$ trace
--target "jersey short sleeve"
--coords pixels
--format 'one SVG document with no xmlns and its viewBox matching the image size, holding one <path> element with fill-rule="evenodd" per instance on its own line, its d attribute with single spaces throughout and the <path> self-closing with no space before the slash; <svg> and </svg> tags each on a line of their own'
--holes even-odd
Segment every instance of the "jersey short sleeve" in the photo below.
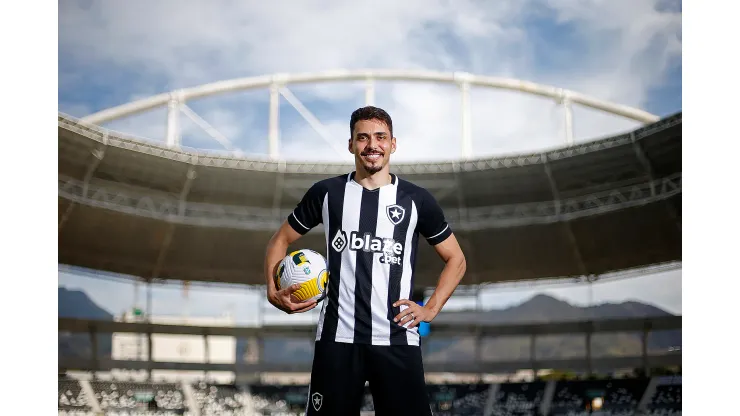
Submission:
<svg viewBox="0 0 740 416">
<path fill-rule="evenodd" d="M 447 239 L 453 233 L 445 218 L 444 213 L 434 197 L 426 190 L 420 191 L 420 201 L 417 228 L 421 235 L 426 238 L 430 245 L 436 245 Z"/>
<path fill-rule="evenodd" d="M 322 222 L 322 206 L 325 193 L 320 183 L 316 183 L 309 189 L 293 211 L 286 219 L 293 229 L 300 234 L 303 235 Z"/>
</svg>

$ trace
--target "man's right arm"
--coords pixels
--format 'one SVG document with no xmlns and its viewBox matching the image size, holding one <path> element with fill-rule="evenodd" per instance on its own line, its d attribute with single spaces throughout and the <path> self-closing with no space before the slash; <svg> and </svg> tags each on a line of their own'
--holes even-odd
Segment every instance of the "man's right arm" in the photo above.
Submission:
<svg viewBox="0 0 740 416">
<path fill-rule="evenodd" d="M 266 251 L 265 270 L 264 270 L 267 286 L 267 296 L 271 304 L 287 313 L 305 312 L 316 306 L 316 301 L 295 302 L 290 295 L 300 289 L 298 284 L 278 291 L 273 280 L 280 262 L 285 256 L 288 248 L 292 243 L 322 222 L 322 203 L 326 192 L 321 183 L 317 183 L 310 187 L 304 196 L 268 243 Z"/>
<path fill-rule="evenodd" d="M 267 244 L 264 274 L 265 273 L 268 300 L 272 305 L 285 312 L 290 314 L 295 313 L 305 312 L 312 309 L 316 306 L 316 301 L 312 300 L 301 302 L 295 302 L 291 295 L 301 287 L 297 284 L 290 287 L 278 290 L 275 284 L 274 278 L 280 261 L 285 257 L 288 247 L 302 235 L 295 231 L 288 221 L 284 221 L 282 225 Z"/>
</svg>

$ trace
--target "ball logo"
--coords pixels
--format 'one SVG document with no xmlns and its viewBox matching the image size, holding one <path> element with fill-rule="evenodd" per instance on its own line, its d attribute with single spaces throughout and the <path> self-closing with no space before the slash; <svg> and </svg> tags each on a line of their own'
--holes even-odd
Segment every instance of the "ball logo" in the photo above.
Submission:
<svg viewBox="0 0 740 416">
<path fill-rule="evenodd" d="M 399 205 L 394 204 L 386 206 L 386 212 L 389 219 L 394 225 L 398 225 L 401 221 L 402 222 L 405 216 L 405 209 Z"/>
<path fill-rule="evenodd" d="M 346 235 L 342 230 L 338 230 L 336 234 L 331 243 L 332 248 L 336 251 L 340 252 L 345 248 L 347 244 L 347 240 Z"/>
<path fill-rule="evenodd" d="M 305 254 L 301 251 L 296 251 L 290 254 L 296 266 L 299 267 L 304 264 L 309 263 L 310 263 L 307 259 Z"/>
</svg>

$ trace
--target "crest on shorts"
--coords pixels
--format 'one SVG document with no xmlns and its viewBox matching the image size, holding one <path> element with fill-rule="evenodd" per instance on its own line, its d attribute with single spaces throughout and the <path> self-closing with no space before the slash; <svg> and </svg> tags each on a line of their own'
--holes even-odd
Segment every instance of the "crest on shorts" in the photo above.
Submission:
<svg viewBox="0 0 740 416">
<path fill-rule="evenodd" d="M 386 206 L 386 212 L 389 219 L 394 225 L 398 225 L 405 217 L 405 209 L 399 205 L 395 204 Z"/>
<path fill-rule="evenodd" d="M 316 392 L 311 396 L 311 400 L 313 408 L 317 411 L 319 411 L 321 407 L 323 401 L 323 397 L 320 393 Z"/>
</svg>

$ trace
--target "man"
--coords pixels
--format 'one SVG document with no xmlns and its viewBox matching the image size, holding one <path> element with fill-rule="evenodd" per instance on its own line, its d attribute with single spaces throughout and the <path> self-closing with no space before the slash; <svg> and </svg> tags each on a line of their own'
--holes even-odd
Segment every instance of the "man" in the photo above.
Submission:
<svg viewBox="0 0 740 416">
<path fill-rule="evenodd" d="M 315 301 L 295 302 L 291 295 L 297 290 L 297 286 L 277 291 L 273 279 L 277 266 L 292 243 L 322 222 L 325 229 L 329 275 L 325 299 L 318 323 L 307 410 L 307 415 L 357 415 L 362 403 L 365 381 L 369 382 L 377 415 L 431 415 L 425 384 L 418 330 L 419 323 L 432 321 L 457 287 L 466 269 L 465 257 L 440 208 L 429 192 L 390 173 L 389 156 L 397 150 L 391 118 L 382 108 L 362 107 L 351 115 L 348 148 L 355 157 L 355 172 L 320 181 L 313 185 L 269 242 L 266 252 L 265 272 L 269 302 L 287 313 L 305 312 L 317 306 Z M 414 266 L 419 233 L 431 244 L 446 264 L 433 294 L 425 305 L 421 306 L 412 301 Z"/>
</svg>

